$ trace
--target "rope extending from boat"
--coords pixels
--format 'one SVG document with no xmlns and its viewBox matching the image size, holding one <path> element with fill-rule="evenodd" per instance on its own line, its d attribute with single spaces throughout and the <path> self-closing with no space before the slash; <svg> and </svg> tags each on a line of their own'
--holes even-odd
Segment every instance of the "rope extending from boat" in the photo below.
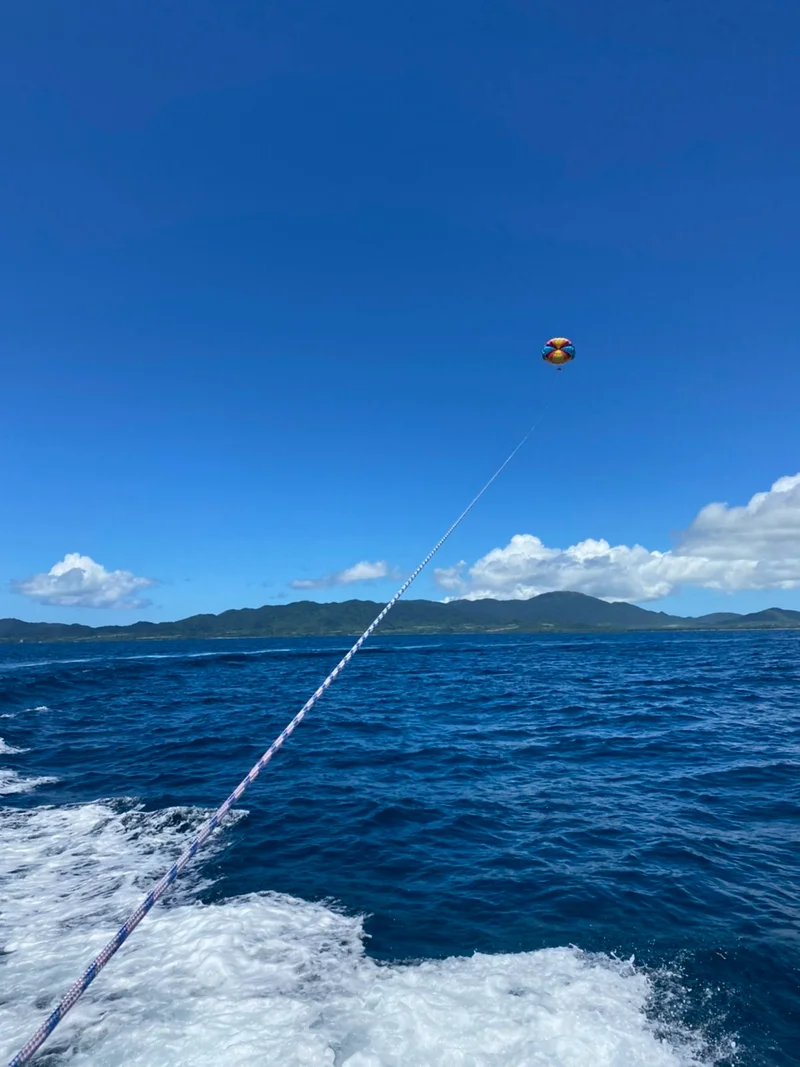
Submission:
<svg viewBox="0 0 800 1067">
<path fill-rule="evenodd" d="M 203 825 L 192 842 L 122 925 L 114 937 L 94 959 L 35 1033 L 9 1063 L 8 1067 L 21 1067 L 31 1059 L 155 904 L 167 891 L 183 869 L 205 843 L 240 798 L 335 680 L 385 617 L 517 454 L 531 436 L 541 420 L 541 415 L 525 435 L 368 627 L 224 802 Z"/>
</svg>

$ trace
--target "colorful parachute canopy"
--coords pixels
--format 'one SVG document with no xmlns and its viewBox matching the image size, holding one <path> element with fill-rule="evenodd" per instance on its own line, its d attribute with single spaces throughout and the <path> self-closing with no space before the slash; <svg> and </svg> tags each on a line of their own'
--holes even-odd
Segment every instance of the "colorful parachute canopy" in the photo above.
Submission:
<svg viewBox="0 0 800 1067">
<path fill-rule="evenodd" d="M 575 347 L 568 338 L 560 337 L 556 337 L 550 339 L 543 348 L 542 353 L 542 358 L 552 364 L 560 368 L 560 367 L 575 358 Z"/>
</svg>

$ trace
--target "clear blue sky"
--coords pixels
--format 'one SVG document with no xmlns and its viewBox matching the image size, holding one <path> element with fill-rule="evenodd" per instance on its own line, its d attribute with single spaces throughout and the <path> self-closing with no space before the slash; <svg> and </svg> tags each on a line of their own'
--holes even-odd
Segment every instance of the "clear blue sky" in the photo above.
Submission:
<svg viewBox="0 0 800 1067">
<path fill-rule="evenodd" d="M 522 533 L 562 551 L 589 539 L 665 552 L 711 501 L 740 505 L 800 468 L 800 365 L 797 340 L 800 230 L 800 5 L 783 0 L 626 0 L 360 2 L 28 3 L 10 0 L 0 14 L 0 365 L 2 488 L 0 526 L 0 616 L 105 623 L 136 617 L 167 618 L 304 596 L 384 598 L 395 579 L 298 592 L 288 586 L 370 561 L 410 570 L 546 404 L 537 435 L 444 552 L 439 565 L 470 564 Z M 153 602 L 145 609 L 48 604 L 44 574 L 68 552 L 160 583 L 136 592 Z M 800 604 L 790 581 L 726 595 L 692 582 L 647 605 L 684 613 Z M 543 340 L 563 332 L 576 342 L 579 357 L 559 375 L 539 359 Z M 414 595 L 445 596 L 430 573 Z"/>
</svg>

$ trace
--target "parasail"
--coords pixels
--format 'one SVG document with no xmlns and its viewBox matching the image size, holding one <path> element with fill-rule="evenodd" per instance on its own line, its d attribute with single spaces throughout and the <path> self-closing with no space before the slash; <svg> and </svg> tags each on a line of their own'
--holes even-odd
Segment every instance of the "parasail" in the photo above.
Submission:
<svg viewBox="0 0 800 1067">
<path fill-rule="evenodd" d="M 547 342 L 542 351 L 542 358 L 559 369 L 568 362 L 574 359 L 575 355 L 575 347 L 569 339 L 564 337 L 554 337 Z"/>
</svg>

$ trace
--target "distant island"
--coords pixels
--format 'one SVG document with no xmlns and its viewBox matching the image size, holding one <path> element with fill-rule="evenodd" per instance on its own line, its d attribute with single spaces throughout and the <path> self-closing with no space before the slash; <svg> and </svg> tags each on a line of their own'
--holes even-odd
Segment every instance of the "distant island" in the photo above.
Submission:
<svg viewBox="0 0 800 1067">
<path fill-rule="evenodd" d="M 752 614 L 718 613 L 693 618 L 668 615 L 625 603 L 611 603 L 576 592 L 550 592 L 525 600 L 457 600 L 446 603 L 423 600 L 400 601 L 381 625 L 379 634 L 432 634 L 661 631 L 668 630 L 723 630 L 800 628 L 800 611 L 772 608 Z M 288 604 L 229 610 L 217 615 L 201 613 L 175 622 L 137 622 L 127 626 L 91 626 L 79 624 L 31 623 L 15 619 L 0 619 L 0 642 L 40 642 L 118 639 L 180 639 L 318 636 L 354 636 L 364 631 L 383 605 L 370 601 L 352 600 L 338 603 L 297 602 Z"/>
</svg>

